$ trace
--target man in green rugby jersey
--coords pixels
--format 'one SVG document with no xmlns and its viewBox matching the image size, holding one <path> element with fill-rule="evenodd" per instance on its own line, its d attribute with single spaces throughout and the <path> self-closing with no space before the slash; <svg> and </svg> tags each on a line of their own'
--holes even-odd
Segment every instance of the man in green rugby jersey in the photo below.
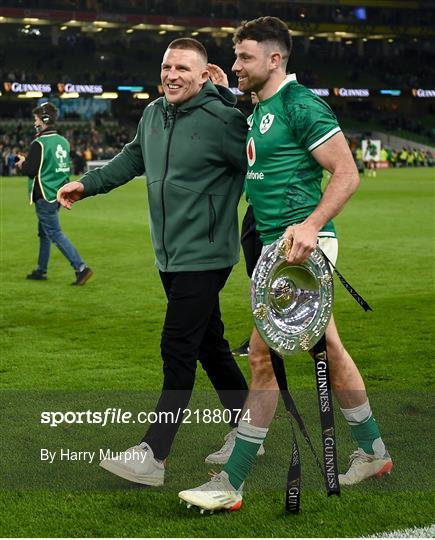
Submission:
<svg viewBox="0 0 435 540">
<path fill-rule="evenodd" d="M 282 235 L 293 241 L 287 262 L 296 265 L 306 260 L 318 244 L 334 265 L 338 254 L 338 244 L 332 219 L 339 213 L 358 186 L 359 178 L 351 153 L 333 111 L 325 102 L 298 82 L 294 74 L 286 75 L 286 67 L 291 50 L 291 39 L 286 24 L 274 17 L 262 17 L 242 24 L 235 32 L 234 39 L 236 59 L 232 69 L 237 74 L 240 91 L 255 91 L 260 100 L 248 122 L 246 191 L 253 210 L 263 245 L 269 245 Z M 190 504 L 209 510 L 235 510 L 241 508 L 243 483 L 265 438 L 276 409 L 279 391 L 272 366 L 268 347 L 254 328 L 251 338 L 249 356 L 252 380 L 245 408 L 250 414 L 250 422 L 240 421 L 233 450 L 222 472 L 201 486 L 180 492 L 180 498 Z M 332 388 L 359 448 L 351 456 L 349 470 L 338 478 L 341 485 L 351 485 L 373 476 L 380 476 L 391 471 L 392 461 L 386 449 L 370 407 L 363 380 L 353 360 L 342 344 L 335 323 L 332 317 L 326 335 Z M 331 177 L 323 194 L 321 188 L 323 169 L 329 170 Z"/>
</svg>

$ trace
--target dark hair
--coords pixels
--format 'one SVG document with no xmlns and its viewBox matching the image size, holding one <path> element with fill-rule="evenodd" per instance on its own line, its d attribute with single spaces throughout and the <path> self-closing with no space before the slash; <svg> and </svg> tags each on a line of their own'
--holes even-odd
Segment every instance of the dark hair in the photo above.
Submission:
<svg viewBox="0 0 435 540">
<path fill-rule="evenodd" d="M 276 17 L 269 16 L 265 16 L 249 21 L 242 21 L 241 25 L 235 30 L 233 41 L 234 45 L 247 39 L 256 41 L 260 43 L 268 41 L 272 42 L 276 42 L 285 53 L 283 56 L 289 57 L 292 49 L 292 42 L 288 27 L 282 20 Z"/>
<path fill-rule="evenodd" d="M 45 102 L 36 107 L 32 112 L 34 115 L 39 117 L 45 124 L 50 125 L 54 125 L 58 117 L 59 112 L 56 106 L 49 102 Z"/>
<path fill-rule="evenodd" d="M 179 38 L 174 40 L 168 45 L 168 49 L 177 49 L 192 50 L 197 52 L 201 56 L 205 63 L 209 62 L 208 61 L 208 57 L 207 52 L 205 48 L 202 43 L 195 39 L 186 37 L 182 37 L 184 38 Z"/>
</svg>

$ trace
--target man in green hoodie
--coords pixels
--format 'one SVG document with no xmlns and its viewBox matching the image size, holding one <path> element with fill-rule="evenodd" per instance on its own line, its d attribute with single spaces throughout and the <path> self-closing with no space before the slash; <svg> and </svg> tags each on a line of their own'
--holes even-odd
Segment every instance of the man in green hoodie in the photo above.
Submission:
<svg viewBox="0 0 435 540">
<path fill-rule="evenodd" d="M 206 52 L 202 44 L 192 38 L 180 38 L 170 43 L 164 55 L 161 70 L 161 78 L 165 96 L 154 101 L 145 108 L 134 139 L 104 167 L 86 173 L 80 181 L 65 185 L 58 193 L 58 201 L 67 208 L 80 199 L 112 190 L 141 175 L 146 175 L 149 203 L 151 236 L 156 256 L 156 263 L 168 301 L 161 342 L 164 378 L 162 392 L 156 408 L 157 417 L 165 420 L 151 425 L 140 444 L 126 451 L 121 459 L 104 459 L 100 465 L 114 474 L 134 482 L 158 486 L 164 483 L 165 462 L 192 392 L 198 358 L 207 373 L 224 407 L 232 411 L 231 426 L 235 427 L 247 393 L 246 382 L 230 351 L 224 332 L 219 305 L 219 294 L 239 256 L 237 206 L 242 190 L 246 164 L 244 148 L 247 128 L 244 116 L 234 107 L 236 100 L 228 90 L 214 86 L 209 80 Z"/>
</svg>

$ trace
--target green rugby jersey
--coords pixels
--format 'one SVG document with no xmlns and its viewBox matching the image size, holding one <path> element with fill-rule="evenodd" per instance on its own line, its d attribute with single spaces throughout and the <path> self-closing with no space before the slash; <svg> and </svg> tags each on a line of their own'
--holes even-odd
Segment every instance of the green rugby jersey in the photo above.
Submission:
<svg viewBox="0 0 435 540">
<path fill-rule="evenodd" d="M 293 74 L 288 76 L 273 96 L 257 104 L 252 115 L 248 118 L 247 151 L 248 166 L 245 185 L 248 199 L 252 205 L 262 242 L 266 245 L 271 243 L 281 236 L 289 225 L 300 223 L 306 219 L 318 205 L 322 196 L 321 183 L 323 175 L 323 169 L 311 155 L 312 151 L 341 130 L 334 114 L 328 105 L 311 91 L 296 81 L 296 76 Z M 335 228 L 330 220 L 318 235 L 335 237 Z"/>
</svg>

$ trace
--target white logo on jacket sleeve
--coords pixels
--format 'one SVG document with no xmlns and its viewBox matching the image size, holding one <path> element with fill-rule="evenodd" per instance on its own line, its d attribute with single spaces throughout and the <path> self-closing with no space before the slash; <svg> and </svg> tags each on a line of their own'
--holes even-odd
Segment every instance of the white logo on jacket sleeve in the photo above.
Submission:
<svg viewBox="0 0 435 540">
<path fill-rule="evenodd" d="M 265 133 L 269 130 L 272 125 L 275 115 L 271 114 L 272 113 L 268 113 L 262 117 L 260 124 L 259 130 L 261 134 Z"/>
<path fill-rule="evenodd" d="M 247 147 L 247 156 L 248 164 L 249 166 L 253 166 L 256 160 L 256 156 L 255 145 L 253 137 L 252 137 L 248 140 Z"/>
</svg>

